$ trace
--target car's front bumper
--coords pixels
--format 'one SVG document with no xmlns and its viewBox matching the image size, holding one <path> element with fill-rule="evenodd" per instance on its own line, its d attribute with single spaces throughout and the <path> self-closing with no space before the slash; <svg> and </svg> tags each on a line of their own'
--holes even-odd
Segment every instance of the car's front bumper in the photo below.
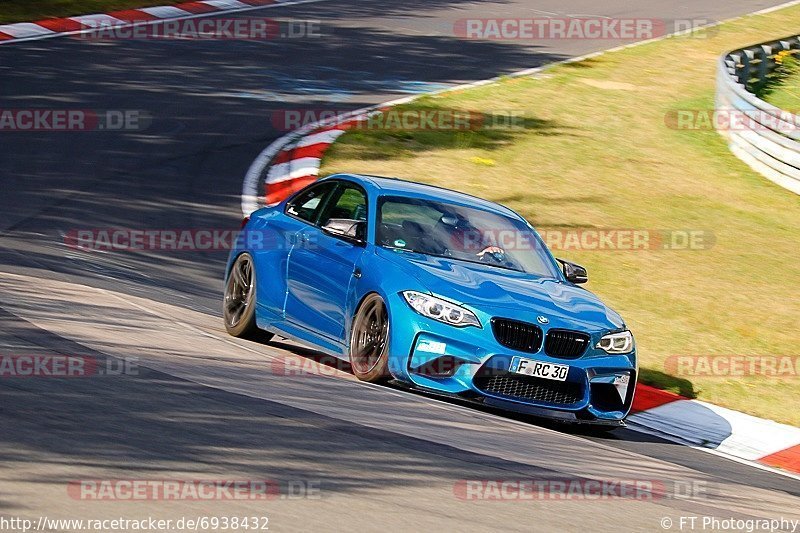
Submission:
<svg viewBox="0 0 800 533">
<path fill-rule="evenodd" d="M 635 351 L 624 355 L 609 355 L 593 348 L 598 331 L 592 335 L 592 345 L 581 358 L 573 359 L 552 358 L 541 350 L 536 353 L 519 352 L 498 343 L 488 322 L 489 315 L 481 316 L 484 328 L 458 328 L 423 317 L 412 310 L 401 299 L 392 303 L 392 332 L 390 342 L 390 371 L 396 379 L 419 388 L 462 397 L 486 405 L 566 422 L 620 425 L 629 412 L 632 404 L 637 374 Z M 508 372 L 513 356 L 570 366 L 567 380 L 562 382 L 526 376 Z M 615 379 L 626 374 L 630 377 L 627 387 L 615 386 Z M 524 312 L 517 312 L 515 318 L 524 319 Z"/>
</svg>

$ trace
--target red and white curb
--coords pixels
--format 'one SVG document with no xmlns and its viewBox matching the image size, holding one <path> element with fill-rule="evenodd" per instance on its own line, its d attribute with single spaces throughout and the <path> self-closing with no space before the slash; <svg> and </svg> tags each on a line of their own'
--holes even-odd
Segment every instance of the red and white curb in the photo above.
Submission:
<svg viewBox="0 0 800 533">
<path fill-rule="evenodd" d="M 379 113 L 388 106 L 384 104 L 379 108 L 372 108 L 357 111 L 344 115 L 327 125 L 320 126 L 312 124 L 278 140 L 268 150 L 269 154 L 268 169 L 266 174 L 263 200 L 266 205 L 274 205 L 317 179 L 323 156 L 329 147 L 343 134 L 358 122 L 373 113 Z M 243 204 L 243 211 L 247 214 L 257 207 L 259 198 L 248 195 L 248 205 Z M 261 173 L 261 167 L 255 166 L 258 171 L 252 178 L 257 183 Z M 396 101 L 390 105 L 397 105 Z"/>
<path fill-rule="evenodd" d="M 272 161 L 267 178 L 266 201 L 267 205 L 275 204 L 317 179 L 322 158 L 325 152 L 349 127 L 351 123 L 347 122 L 328 128 L 321 129 L 302 137 L 298 140 L 280 151 Z"/>
<path fill-rule="evenodd" d="M 632 413 L 628 419 L 631 429 L 659 436 L 675 442 L 711 451 L 721 455 L 760 465 L 766 468 L 775 469 L 800 475 L 800 428 L 756 417 L 705 402 L 689 399 L 669 392 L 638 384 Z"/>
<path fill-rule="evenodd" d="M 343 134 L 355 124 L 374 113 L 379 113 L 389 107 L 412 101 L 416 96 L 399 99 L 377 106 L 359 109 L 328 120 L 313 122 L 279 138 L 262 151 L 250 167 L 243 183 L 242 196 L 242 213 L 247 216 L 264 205 L 274 205 L 318 178 L 322 158 L 329 147 Z"/>
<path fill-rule="evenodd" d="M 85 15 L 66 18 L 55 18 L 38 21 L 0 25 L 0 45 L 24 41 L 38 40 L 66 35 L 74 35 L 93 31 L 105 27 L 123 28 L 127 27 L 159 23 L 167 21 L 204 17 L 226 13 L 242 12 L 259 9 L 323 1 L 324 0 L 198 0 L 172 5 L 123 10 L 100 14 Z"/>
</svg>

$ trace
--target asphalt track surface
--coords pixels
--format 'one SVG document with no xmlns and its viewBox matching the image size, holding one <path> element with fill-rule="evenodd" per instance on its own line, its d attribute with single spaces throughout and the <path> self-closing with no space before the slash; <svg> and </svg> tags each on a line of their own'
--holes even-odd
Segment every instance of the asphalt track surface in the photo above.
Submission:
<svg viewBox="0 0 800 533">
<path fill-rule="evenodd" d="M 720 20 L 778 4 L 773 1 L 570 1 L 335 0 L 247 12 L 236 17 L 282 17 L 320 21 L 324 38 L 262 42 L 134 41 L 92 42 L 63 38 L 0 46 L 0 108 L 135 109 L 154 117 L 148 130 L 133 132 L 3 132 L 0 146 L 0 354 L 65 354 L 115 360 L 137 358 L 139 371 L 116 377 L 0 379 L 0 517 L 124 518 L 268 515 L 271 531 L 404 531 L 428 529 L 468 531 L 660 531 L 662 517 L 670 517 L 677 531 L 680 516 L 714 516 L 720 518 L 800 518 L 800 482 L 627 430 L 596 438 L 527 419 L 480 410 L 397 389 L 360 384 L 349 373 L 322 366 L 318 375 L 286 373 L 294 365 L 316 366 L 317 354 L 288 342 L 256 343 L 226 337 L 219 315 L 225 252 L 159 252 L 89 253 L 65 247 L 63 235 L 75 229 L 121 227 L 141 229 L 238 228 L 242 179 L 250 163 L 267 144 L 282 134 L 268 118 L 276 110 L 296 107 L 354 109 L 414 92 L 487 78 L 614 46 L 610 41 L 488 42 L 454 38 L 451 25 L 459 18 L 589 15 Z M 319 487 L 306 498 L 281 497 L 268 501 L 169 501 L 97 502 L 70 498 L 67 483 L 81 479 L 275 480 L 286 494 L 289 485 Z M 460 480 L 535 479 L 648 479 L 667 487 L 670 497 L 628 501 L 466 501 L 457 497 Z M 675 487 L 697 487 L 691 497 L 675 497 Z"/>
</svg>

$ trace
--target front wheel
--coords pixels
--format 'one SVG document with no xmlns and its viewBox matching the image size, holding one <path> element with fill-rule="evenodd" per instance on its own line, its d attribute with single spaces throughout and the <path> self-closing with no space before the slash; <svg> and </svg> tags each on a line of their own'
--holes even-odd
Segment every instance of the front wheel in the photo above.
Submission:
<svg viewBox="0 0 800 533">
<path fill-rule="evenodd" d="M 389 324 L 389 317 L 387 308 L 382 298 L 375 292 L 366 297 L 360 306 L 354 318 L 351 331 L 349 357 L 353 372 L 359 380 L 376 383 L 388 380 L 390 376 L 388 369 Z"/>
<path fill-rule="evenodd" d="M 242 253 L 236 260 L 231 268 L 225 288 L 223 312 L 226 331 L 233 336 L 268 341 L 273 335 L 259 330 L 256 323 L 255 309 L 256 279 L 255 268 L 252 257 L 247 253 Z"/>
</svg>

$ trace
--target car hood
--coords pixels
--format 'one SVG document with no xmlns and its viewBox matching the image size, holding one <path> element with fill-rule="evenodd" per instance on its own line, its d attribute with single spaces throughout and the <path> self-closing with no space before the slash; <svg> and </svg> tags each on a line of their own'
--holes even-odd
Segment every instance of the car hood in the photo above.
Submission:
<svg viewBox="0 0 800 533">
<path fill-rule="evenodd" d="M 550 278 L 541 278 L 533 275 L 480 264 L 407 252 L 380 249 L 376 252 L 381 258 L 395 263 L 406 273 L 416 278 L 425 289 L 444 298 L 490 313 L 507 311 L 507 317 L 530 320 L 540 314 L 549 318 L 551 327 L 581 327 L 596 330 L 611 330 L 625 327 L 622 318 L 592 293 L 582 288 Z"/>
</svg>

